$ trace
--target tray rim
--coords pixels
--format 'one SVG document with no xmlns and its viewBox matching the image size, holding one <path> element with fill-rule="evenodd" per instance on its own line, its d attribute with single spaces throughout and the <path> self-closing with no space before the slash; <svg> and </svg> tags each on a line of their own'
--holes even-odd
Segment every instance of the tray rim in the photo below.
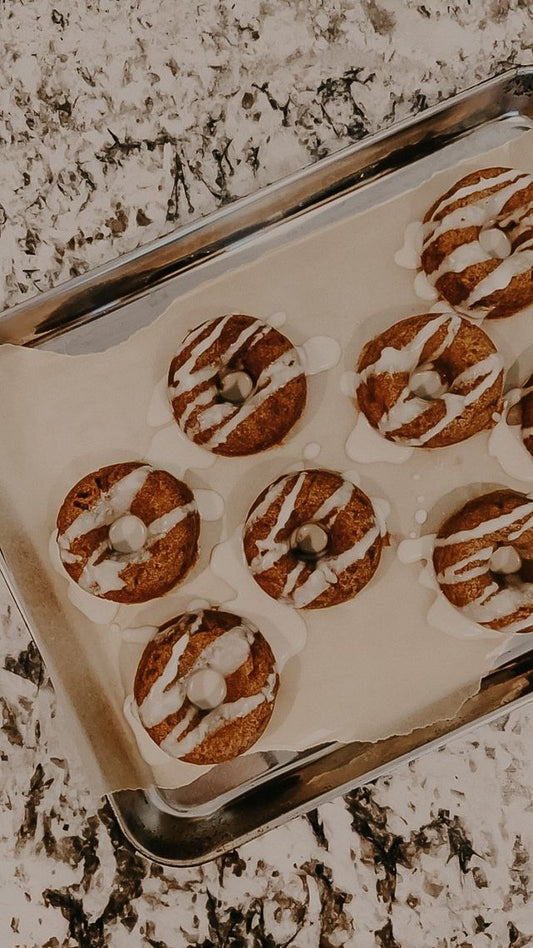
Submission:
<svg viewBox="0 0 533 948">
<path fill-rule="evenodd" d="M 509 93 L 509 85 L 520 80 L 530 83 L 533 94 L 533 65 L 517 67 L 475 85 L 414 117 L 404 120 L 339 151 L 256 192 L 121 257 L 116 258 L 76 278 L 6 310 L 0 317 L 0 343 L 7 341 L 4 337 L 6 329 L 20 321 L 24 327 L 34 324 L 30 334 L 24 333 L 18 344 L 39 345 L 46 340 L 120 308 L 126 303 L 148 293 L 163 281 L 232 247 L 242 236 L 238 227 L 224 237 L 227 245 L 208 253 L 197 248 L 193 256 L 182 255 L 171 270 L 160 254 L 190 239 L 201 244 L 201 237 L 232 220 L 239 222 L 239 216 L 261 208 L 261 202 L 268 202 L 303 182 L 306 190 L 315 183 L 329 179 L 331 169 L 343 169 L 354 158 L 371 154 L 373 149 L 385 145 L 385 162 L 398 154 L 393 148 L 386 152 L 386 145 L 431 126 L 431 122 L 445 116 L 478 96 L 498 90 Z M 277 816 L 245 833 L 206 847 L 192 857 L 167 857 L 157 848 L 158 834 L 152 834 L 152 849 L 147 848 L 132 827 L 131 819 L 132 811 L 124 802 L 127 795 L 137 795 L 139 804 L 146 795 L 144 791 L 120 791 L 107 796 L 124 834 L 139 852 L 162 864 L 177 866 L 193 866 L 209 860 L 330 799 L 388 772 L 401 763 L 414 759 L 477 726 L 524 704 L 533 698 L 533 649 L 520 659 L 528 664 L 521 693 L 454 728 L 455 718 L 448 722 L 452 726 L 433 739 L 419 743 L 405 753 L 392 758 L 345 783 L 340 783 L 311 799 L 280 812 Z M 138 261 L 148 261 L 148 281 L 127 297 L 117 296 L 106 305 L 57 321 L 57 314 L 66 300 L 73 300 L 111 276 L 110 287 L 120 288 L 120 278 L 128 278 L 128 269 Z M 315 192 L 314 203 L 293 204 L 287 212 L 252 229 L 247 235 L 252 237 L 262 230 L 293 218 L 395 170 L 394 162 L 370 179 L 360 177 L 358 183 L 345 174 L 341 181 Z M 0 571 L 17 605 L 31 637 L 35 642 L 35 636 L 8 566 L 0 554 Z M 176 826 L 204 823 L 213 828 L 225 806 L 212 817 L 185 817 L 177 814 L 170 817 Z M 472 131 L 488 121 L 520 113 L 509 109 L 471 126 Z M 438 138 L 429 136 L 433 152 L 454 139 L 438 144 Z M 488 690 L 493 673 L 482 681 Z M 373 747 L 399 740 L 393 737 Z M 157 273 L 162 269 L 165 274 L 156 282 Z M 261 786 L 267 786 L 275 780 L 275 776 Z M 306 771 L 305 761 L 300 770 Z"/>
</svg>

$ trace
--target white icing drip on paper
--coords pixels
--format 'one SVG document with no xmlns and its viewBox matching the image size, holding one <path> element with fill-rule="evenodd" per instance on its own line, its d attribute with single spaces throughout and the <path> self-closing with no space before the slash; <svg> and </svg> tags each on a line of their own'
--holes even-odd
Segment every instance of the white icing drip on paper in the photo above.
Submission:
<svg viewBox="0 0 533 948">
<path fill-rule="evenodd" d="M 178 476 L 182 477 L 187 469 L 206 469 L 214 465 L 216 458 L 213 454 L 189 439 L 174 422 L 172 424 L 160 429 L 154 436 L 145 458 L 153 465 L 176 472 Z"/>
<path fill-rule="evenodd" d="M 304 460 L 315 460 L 320 454 L 322 449 L 320 444 L 317 442 L 310 442 L 304 446 L 302 453 Z"/>
<path fill-rule="evenodd" d="M 147 415 L 147 424 L 151 427 L 159 428 L 172 422 L 174 417 L 168 399 L 168 385 L 167 378 L 165 375 L 156 385 L 153 391 Z"/>
<path fill-rule="evenodd" d="M 120 634 L 124 642 L 145 645 L 155 636 L 158 630 L 158 626 L 148 625 L 122 628 L 118 625 L 114 623 L 111 630 Z"/>
<path fill-rule="evenodd" d="M 520 425 L 509 425 L 505 417 L 500 419 L 490 433 L 488 443 L 488 454 L 496 458 L 502 468 L 509 476 L 525 482 L 533 482 L 533 459 L 524 445 Z"/>
<path fill-rule="evenodd" d="M 356 373 L 350 371 L 342 374 L 339 381 L 340 389 L 343 394 L 350 398 L 355 398 L 356 386 L 358 377 Z"/>
<path fill-rule="evenodd" d="M 219 520 L 224 516 L 225 504 L 223 497 L 216 491 L 211 489 L 195 488 L 193 491 L 196 503 L 201 519 L 208 522 Z"/>
<path fill-rule="evenodd" d="M 271 328 L 279 329 L 286 323 L 287 319 L 287 315 L 284 311 L 280 311 L 272 314 L 265 320 Z"/>
<path fill-rule="evenodd" d="M 388 440 L 379 434 L 369 423 L 364 414 L 360 412 L 355 426 L 348 438 L 345 445 L 346 454 L 353 460 L 360 463 L 384 462 L 389 463 L 402 463 L 410 458 L 414 451 L 413 447 Z"/>
<path fill-rule="evenodd" d="M 277 667 L 281 670 L 289 658 L 301 651 L 305 644 L 307 636 L 306 626 L 300 614 L 286 604 L 273 599 L 264 593 L 252 578 L 245 562 L 242 546 L 242 537 L 243 525 L 240 525 L 229 538 L 216 546 L 211 557 L 211 568 L 214 574 L 236 590 L 235 598 L 231 602 L 231 610 L 248 617 L 259 627 L 269 642 L 275 657 Z"/>
<path fill-rule="evenodd" d="M 328 336 L 316 336 L 310 338 L 301 346 L 297 350 L 307 375 L 311 376 L 330 369 L 337 365 L 340 359 L 342 350 L 338 342 L 334 339 Z"/>
<path fill-rule="evenodd" d="M 395 253 L 394 259 L 397 265 L 406 269 L 418 269 L 420 262 L 420 256 L 422 251 L 424 232 L 422 221 L 413 221 L 408 224 L 405 229 L 403 246 Z"/>
<path fill-rule="evenodd" d="M 441 591 L 434 573 L 432 562 L 435 534 L 401 541 L 397 549 L 397 554 L 399 561 L 405 564 L 427 561 L 425 567 L 421 569 L 418 578 L 421 585 L 435 593 L 435 599 L 429 608 L 427 617 L 429 625 L 437 630 L 456 637 L 479 637 L 491 634 L 491 630 L 479 625 L 466 616 L 457 608 L 453 606 Z"/>
<path fill-rule="evenodd" d="M 424 271 L 419 271 L 414 280 L 414 290 L 416 295 L 421 299 L 429 302 L 437 300 L 439 296 L 438 292 L 429 280 Z"/>
</svg>

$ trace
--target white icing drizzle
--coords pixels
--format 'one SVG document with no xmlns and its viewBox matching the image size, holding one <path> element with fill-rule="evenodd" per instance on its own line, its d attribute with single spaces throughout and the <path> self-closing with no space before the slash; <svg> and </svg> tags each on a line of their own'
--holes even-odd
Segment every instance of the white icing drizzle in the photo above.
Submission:
<svg viewBox="0 0 533 948">
<path fill-rule="evenodd" d="M 424 415 L 435 401 L 445 405 L 445 412 L 442 418 L 417 437 L 398 437 L 402 444 L 414 447 L 424 445 L 443 431 L 471 405 L 476 403 L 488 389 L 492 387 L 503 370 L 503 361 L 497 353 L 493 353 L 466 369 L 455 378 L 449 391 L 432 401 L 422 398 L 414 393 L 411 384 L 411 379 L 418 367 L 423 348 L 441 327 L 447 327 L 444 339 L 432 356 L 436 361 L 452 343 L 462 324 L 460 317 L 455 314 L 438 314 L 421 328 L 412 340 L 402 348 L 387 346 L 383 348 L 378 359 L 359 373 L 358 387 L 366 383 L 370 377 L 386 374 L 409 374 L 409 381 L 404 387 L 391 409 L 380 418 L 377 424 L 380 434 L 395 437 L 395 432 Z M 459 393 L 462 387 L 467 387 L 477 379 L 477 384 L 464 394 Z"/>
<path fill-rule="evenodd" d="M 529 500 L 508 513 L 482 522 L 474 528 L 459 531 L 453 534 L 435 540 L 435 547 L 441 547 L 470 542 L 484 537 L 494 532 L 498 532 L 524 520 L 524 523 L 517 527 L 513 532 L 509 534 L 507 539 L 511 541 L 517 539 L 528 529 L 533 525 L 533 502 Z"/>
<path fill-rule="evenodd" d="M 453 230 L 462 230 L 471 227 L 479 228 L 477 238 L 460 245 L 444 258 L 438 268 L 426 275 L 429 284 L 434 287 L 445 273 L 461 273 L 469 267 L 495 259 L 497 248 L 492 252 L 486 249 L 487 243 L 482 236 L 485 232 L 512 228 L 504 235 L 512 244 L 518 236 L 531 226 L 531 212 L 529 207 L 520 206 L 512 212 L 504 214 L 504 207 L 513 196 L 528 187 L 533 180 L 532 176 L 513 170 L 508 170 L 492 177 L 481 177 L 477 183 L 464 186 L 439 202 L 430 220 L 423 225 L 424 237 L 422 252 L 443 234 Z M 471 316 L 484 316 L 489 310 L 490 306 L 480 306 L 481 301 L 496 292 L 507 288 L 515 276 L 528 272 L 533 266 L 533 252 L 529 249 L 530 243 L 526 241 L 507 256 L 507 246 L 500 254 L 505 258 L 475 285 L 466 299 L 454 308 Z M 472 199 L 463 206 L 447 212 L 447 208 L 462 198 Z M 479 197 L 475 196 L 494 187 L 492 193 Z"/>
<path fill-rule="evenodd" d="M 147 546 L 148 548 L 168 533 L 191 513 L 197 512 L 197 506 L 195 500 L 189 503 L 175 508 L 151 522 L 148 526 L 148 537 Z"/>
<path fill-rule="evenodd" d="M 304 568 L 304 564 L 295 565 L 286 580 L 281 598 L 297 608 L 302 608 L 315 600 L 331 585 L 337 583 L 341 573 L 364 558 L 376 540 L 386 533 L 385 515 L 386 511 L 382 504 L 378 511 L 374 510 L 375 520 L 365 534 L 348 549 L 337 555 L 326 556 L 316 561 L 310 574 L 296 590 L 295 586 Z M 250 571 L 255 575 L 271 569 L 290 549 L 290 538 L 278 540 L 278 535 L 288 523 L 294 511 L 301 491 L 307 476 L 307 472 L 301 472 L 281 505 L 277 518 L 267 537 L 256 541 L 258 552 L 249 564 Z M 313 521 L 324 523 L 330 530 L 341 510 L 350 502 L 354 492 L 354 483 L 344 479 L 340 486 L 330 494 L 313 515 Z M 261 516 L 267 513 L 273 501 L 266 505 L 268 494 L 261 506 Z M 249 518 L 244 529 L 248 530 L 252 524 Z M 282 482 L 282 490 L 288 482 L 285 477 Z M 273 496 L 276 500 L 282 491 Z"/>
<path fill-rule="evenodd" d="M 147 695 L 139 707 L 139 717 L 145 728 L 151 728 L 164 721 L 167 717 L 180 711 L 186 699 L 189 679 L 199 670 L 209 667 L 226 677 L 234 672 L 247 660 L 255 634 L 251 628 L 243 625 L 235 626 L 218 637 L 203 650 L 191 668 L 185 675 L 178 677 L 179 664 L 193 634 L 201 626 L 202 616 L 200 611 L 188 632 L 180 637 L 173 646 L 170 658 L 162 672 L 155 681 Z"/>
<path fill-rule="evenodd" d="M 318 561 L 315 568 L 303 584 L 292 593 L 292 601 L 296 608 L 301 608 L 311 603 L 331 585 L 337 583 L 340 575 L 348 568 L 364 558 L 373 544 L 380 535 L 380 527 L 376 524 L 357 542 L 350 548 L 337 556 L 327 557 Z"/>
<path fill-rule="evenodd" d="M 251 571 L 255 574 L 266 571 L 274 566 L 282 556 L 289 552 L 290 546 L 290 537 L 284 540 L 276 541 L 277 534 L 284 528 L 293 513 L 301 490 L 306 478 L 306 472 L 300 473 L 293 486 L 282 502 L 277 518 L 268 535 L 264 538 L 257 541 L 258 552 L 250 564 Z M 286 477 L 282 485 L 283 490 L 287 481 Z"/>
<path fill-rule="evenodd" d="M 499 631 L 506 632 L 517 632 L 533 628 L 533 583 L 524 582 L 517 573 L 508 573 L 504 576 L 500 574 L 499 582 L 489 581 L 478 598 L 461 606 L 461 611 L 469 618 L 486 626 L 508 618 Z M 477 527 L 459 531 L 447 537 L 435 539 L 435 549 L 478 541 L 496 532 L 507 531 L 505 541 L 510 545 L 533 527 L 533 503 L 528 499 L 508 513 L 482 522 Z M 437 577 L 438 582 L 443 586 L 466 582 L 482 576 L 491 577 L 491 559 L 495 551 L 495 544 L 490 544 L 458 560 L 444 569 Z M 521 609 L 529 609 L 527 617 L 515 619 L 515 613 Z"/>
<path fill-rule="evenodd" d="M 77 582 L 81 589 L 95 596 L 104 596 L 108 593 L 122 589 L 127 584 L 121 575 L 128 566 L 140 564 L 149 560 L 151 547 L 164 537 L 191 513 L 198 509 L 193 501 L 172 509 L 147 525 L 147 536 L 145 544 L 137 551 L 129 553 L 120 553 L 112 549 L 107 538 L 93 550 L 84 565 Z M 79 562 L 81 557 L 71 553 L 70 546 L 75 540 L 98 528 L 109 525 L 128 513 L 135 498 L 144 485 L 149 475 L 154 469 L 148 465 L 143 465 L 123 477 L 101 496 L 92 508 L 82 512 L 64 532 L 56 538 L 62 561 L 69 564 Z"/>
<path fill-rule="evenodd" d="M 272 701 L 275 693 L 276 683 L 276 674 L 271 674 L 268 679 L 267 684 L 255 695 L 240 698 L 233 702 L 224 703 L 212 711 L 202 716 L 196 726 L 184 737 L 180 737 L 185 729 L 183 721 L 179 723 L 161 743 L 161 748 L 167 753 L 174 757 L 188 755 L 204 740 L 218 731 L 230 722 L 245 717 L 266 701 Z M 192 720 L 192 715 L 187 724 Z"/>
<path fill-rule="evenodd" d="M 297 357 L 295 350 L 289 350 L 281 355 L 278 359 L 263 370 L 257 380 L 255 392 L 237 409 L 233 405 L 234 414 L 226 420 L 216 432 L 204 443 L 206 447 L 212 448 L 224 443 L 237 426 L 264 404 L 271 395 L 281 390 L 290 382 L 303 374 L 303 368 Z"/>
<path fill-rule="evenodd" d="M 114 484 L 107 492 L 103 494 L 92 508 L 81 513 L 62 534 L 58 535 L 57 541 L 62 554 L 65 550 L 71 555 L 70 546 L 77 539 L 98 528 L 109 525 L 116 519 L 129 511 L 136 496 L 142 488 L 152 470 L 151 466 L 143 465 L 133 470 Z"/>
<path fill-rule="evenodd" d="M 179 418 L 180 427 L 192 440 L 200 434 L 211 432 L 210 437 L 202 443 L 207 450 L 223 445 L 231 433 L 275 393 L 281 390 L 294 379 L 305 373 L 296 349 L 292 348 L 280 356 L 260 373 L 251 395 L 241 405 L 220 401 L 216 381 L 218 375 L 244 345 L 249 348 L 255 345 L 271 331 L 271 325 L 255 319 L 240 332 L 236 340 L 217 356 L 218 361 L 196 369 L 200 356 L 216 343 L 233 316 L 229 315 L 216 322 L 204 339 L 197 341 L 210 324 L 204 323 L 186 337 L 184 346 L 193 345 L 189 356 L 182 366 L 175 370 L 168 392 L 171 401 L 179 396 L 190 395 L 200 386 L 207 386 L 203 391 L 199 392 L 191 399 Z"/>
</svg>

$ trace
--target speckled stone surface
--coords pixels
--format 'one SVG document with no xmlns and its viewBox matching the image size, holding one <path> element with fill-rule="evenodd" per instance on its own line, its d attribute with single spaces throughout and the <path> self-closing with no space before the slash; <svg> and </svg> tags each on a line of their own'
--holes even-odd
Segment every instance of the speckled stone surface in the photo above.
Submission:
<svg viewBox="0 0 533 948">
<path fill-rule="evenodd" d="M 0 226 L 2 306 L 9 305 L 168 232 L 175 227 L 503 69 L 532 58 L 533 16 L 529 0 L 425 0 L 246 0 L 187 4 L 160 0 L 92 0 L 80 5 L 57 0 L 2 0 L 0 14 L 3 54 L 0 61 Z M 0 585 L 0 761 L 0 945 L 4 948 L 67 948 L 221 946 L 402 948 L 518 948 L 533 944 L 533 710 L 515 712 L 361 790 L 335 801 L 200 869 L 165 870 L 136 855 L 120 836 L 108 806 L 84 789 L 83 769 L 64 755 L 51 684 L 6 589 Z"/>
</svg>

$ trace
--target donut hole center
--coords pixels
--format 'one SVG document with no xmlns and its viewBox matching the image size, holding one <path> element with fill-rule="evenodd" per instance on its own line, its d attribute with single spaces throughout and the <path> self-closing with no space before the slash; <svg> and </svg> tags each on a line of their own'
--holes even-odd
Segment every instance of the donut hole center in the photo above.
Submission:
<svg viewBox="0 0 533 948">
<path fill-rule="evenodd" d="M 139 518 L 132 514 L 125 514 L 118 518 L 110 525 L 108 537 L 111 547 L 115 552 L 127 554 L 137 552 L 142 549 L 145 544 L 147 537 L 147 528 L 143 521 Z"/>
<path fill-rule="evenodd" d="M 325 554 L 329 543 L 329 537 L 327 532 L 320 524 L 313 522 L 308 522 L 300 526 L 294 530 L 290 538 L 290 545 L 291 549 L 299 559 L 306 561 L 315 561 Z"/>
<path fill-rule="evenodd" d="M 504 231 L 496 227 L 488 227 L 480 232 L 478 239 L 482 250 L 492 258 L 499 259 L 504 259 L 508 257 L 512 251 L 511 243 Z"/>
<path fill-rule="evenodd" d="M 254 386 L 254 382 L 249 373 L 242 369 L 233 369 L 219 376 L 217 380 L 217 385 L 220 396 L 222 400 L 237 405 L 243 404 L 252 393 Z"/>
<path fill-rule="evenodd" d="M 442 396 L 449 388 L 440 373 L 433 363 L 429 362 L 421 365 L 416 368 L 411 375 L 409 385 L 411 391 L 417 396 L 427 401 L 431 401 Z"/>
<path fill-rule="evenodd" d="M 504 576 L 512 574 L 517 574 L 521 571 L 523 563 L 522 559 L 514 547 L 506 545 L 501 545 L 496 548 L 491 557 L 489 563 L 489 567 L 492 573 Z"/>
</svg>

